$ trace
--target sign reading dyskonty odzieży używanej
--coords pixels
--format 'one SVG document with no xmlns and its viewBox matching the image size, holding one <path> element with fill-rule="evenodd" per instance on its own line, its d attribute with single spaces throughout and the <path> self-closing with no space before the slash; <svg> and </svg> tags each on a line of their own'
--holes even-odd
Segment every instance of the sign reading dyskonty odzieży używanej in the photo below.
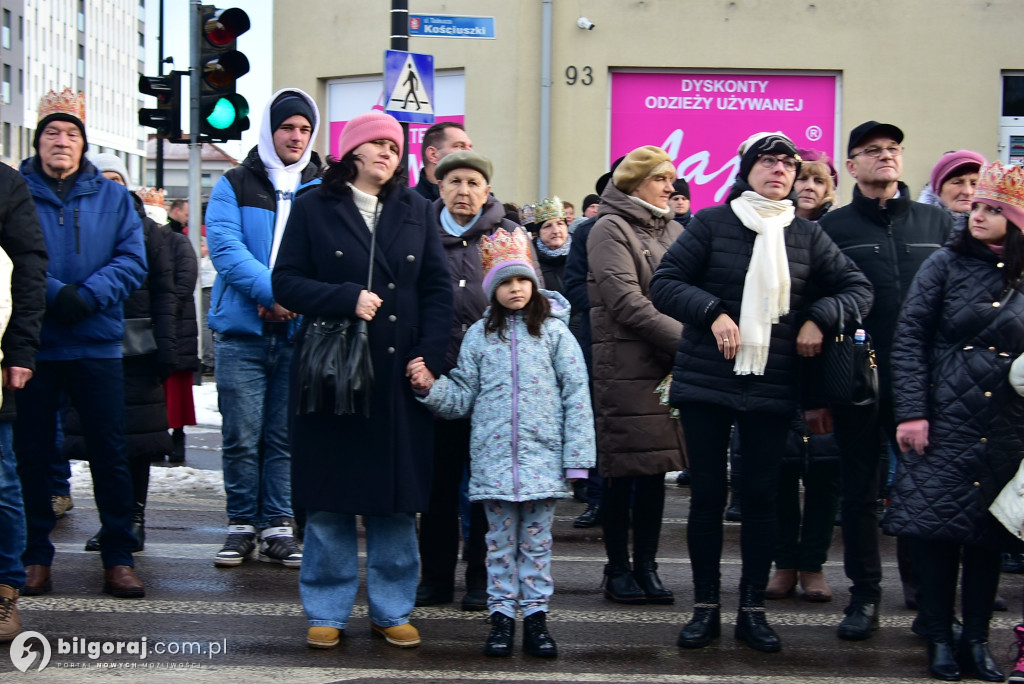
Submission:
<svg viewBox="0 0 1024 684">
<path fill-rule="evenodd" d="M 738 146 L 746 138 L 759 131 L 781 132 L 791 138 L 798 148 L 820 150 L 836 158 L 837 75 L 784 75 L 757 73 L 612 72 L 611 84 L 610 151 L 609 163 L 639 146 L 654 145 L 663 148 L 675 162 L 678 174 L 689 181 L 693 211 L 724 202 L 739 165 Z"/>
</svg>

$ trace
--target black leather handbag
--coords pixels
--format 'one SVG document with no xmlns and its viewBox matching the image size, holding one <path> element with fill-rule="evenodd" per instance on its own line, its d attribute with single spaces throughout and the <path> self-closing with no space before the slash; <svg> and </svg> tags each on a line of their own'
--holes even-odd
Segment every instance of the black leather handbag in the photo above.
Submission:
<svg viewBox="0 0 1024 684">
<path fill-rule="evenodd" d="M 374 374 L 368 339 L 368 323 L 360 318 L 315 317 L 307 326 L 301 348 L 298 367 L 299 394 L 296 409 L 298 415 L 321 412 L 343 415 L 361 414 L 368 419 L 370 414 L 370 397 L 374 379 Z M 372 292 L 372 278 L 376 239 L 376 220 L 371 236 L 369 270 L 366 289 Z M 379 216 L 379 205 L 375 216 Z"/>
<path fill-rule="evenodd" d="M 122 356 L 127 357 L 139 356 L 152 353 L 157 351 L 157 346 L 152 319 L 148 317 L 142 318 L 124 318 L 124 329 L 122 341 Z"/>
<path fill-rule="evenodd" d="M 875 403 L 878 399 L 879 390 L 876 359 L 869 335 L 865 331 L 863 340 L 857 339 L 856 333 L 850 334 L 845 325 L 844 309 L 841 300 L 836 299 L 839 309 L 838 322 L 831 338 L 827 337 L 823 346 L 823 395 L 830 403 L 843 405 L 864 406 Z M 854 330 L 860 329 L 863 325 L 859 310 L 856 310 Z"/>
</svg>

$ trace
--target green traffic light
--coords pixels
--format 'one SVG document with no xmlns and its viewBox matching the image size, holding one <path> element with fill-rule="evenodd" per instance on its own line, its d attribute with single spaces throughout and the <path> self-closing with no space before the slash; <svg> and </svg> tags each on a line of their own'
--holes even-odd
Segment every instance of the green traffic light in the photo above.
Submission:
<svg viewBox="0 0 1024 684">
<path fill-rule="evenodd" d="M 219 98 L 211 112 L 206 118 L 207 123 L 212 127 L 218 130 L 225 130 L 231 127 L 235 122 L 237 117 L 237 113 L 233 104 L 226 98 Z"/>
</svg>

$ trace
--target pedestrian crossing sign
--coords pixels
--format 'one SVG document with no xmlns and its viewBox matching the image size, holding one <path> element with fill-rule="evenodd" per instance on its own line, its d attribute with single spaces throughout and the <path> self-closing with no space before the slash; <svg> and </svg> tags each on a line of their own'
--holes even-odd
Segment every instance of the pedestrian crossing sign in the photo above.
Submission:
<svg viewBox="0 0 1024 684">
<path fill-rule="evenodd" d="M 393 50 L 385 50 L 385 111 L 399 121 L 411 123 L 434 124 L 434 72 L 432 55 Z"/>
</svg>

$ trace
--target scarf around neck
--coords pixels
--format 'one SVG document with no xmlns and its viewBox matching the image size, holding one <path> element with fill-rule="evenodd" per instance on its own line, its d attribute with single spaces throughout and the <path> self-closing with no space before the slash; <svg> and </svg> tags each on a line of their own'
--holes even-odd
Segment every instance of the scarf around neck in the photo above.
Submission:
<svg viewBox="0 0 1024 684">
<path fill-rule="evenodd" d="M 548 247 L 538 237 L 535 242 L 535 245 L 539 253 L 552 258 L 567 256 L 570 250 L 572 240 L 572 236 L 569 235 L 565 243 L 557 249 L 552 249 Z"/>
<path fill-rule="evenodd" d="M 460 237 L 472 228 L 482 215 L 483 208 L 464 226 L 460 225 L 454 218 L 446 207 L 441 210 L 440 219 L 442 227 L 446 232 L 455 237 Z"/>
<path fill-rule="evenodd" d="M 752 191 L 745 191 L 730 202 L 730 207 L 745 227 L 756 233 L 751 257 L 744 283 L 739 324 L 741 343 L 734 365 L 734 373 L 738 375 L 763 375 L 767 363 L 772 325 L 789 312 L 791 280 L 783 230 L 794 220 L 795 212 L 792 200 L 770 200 Z"/>
</svg>

